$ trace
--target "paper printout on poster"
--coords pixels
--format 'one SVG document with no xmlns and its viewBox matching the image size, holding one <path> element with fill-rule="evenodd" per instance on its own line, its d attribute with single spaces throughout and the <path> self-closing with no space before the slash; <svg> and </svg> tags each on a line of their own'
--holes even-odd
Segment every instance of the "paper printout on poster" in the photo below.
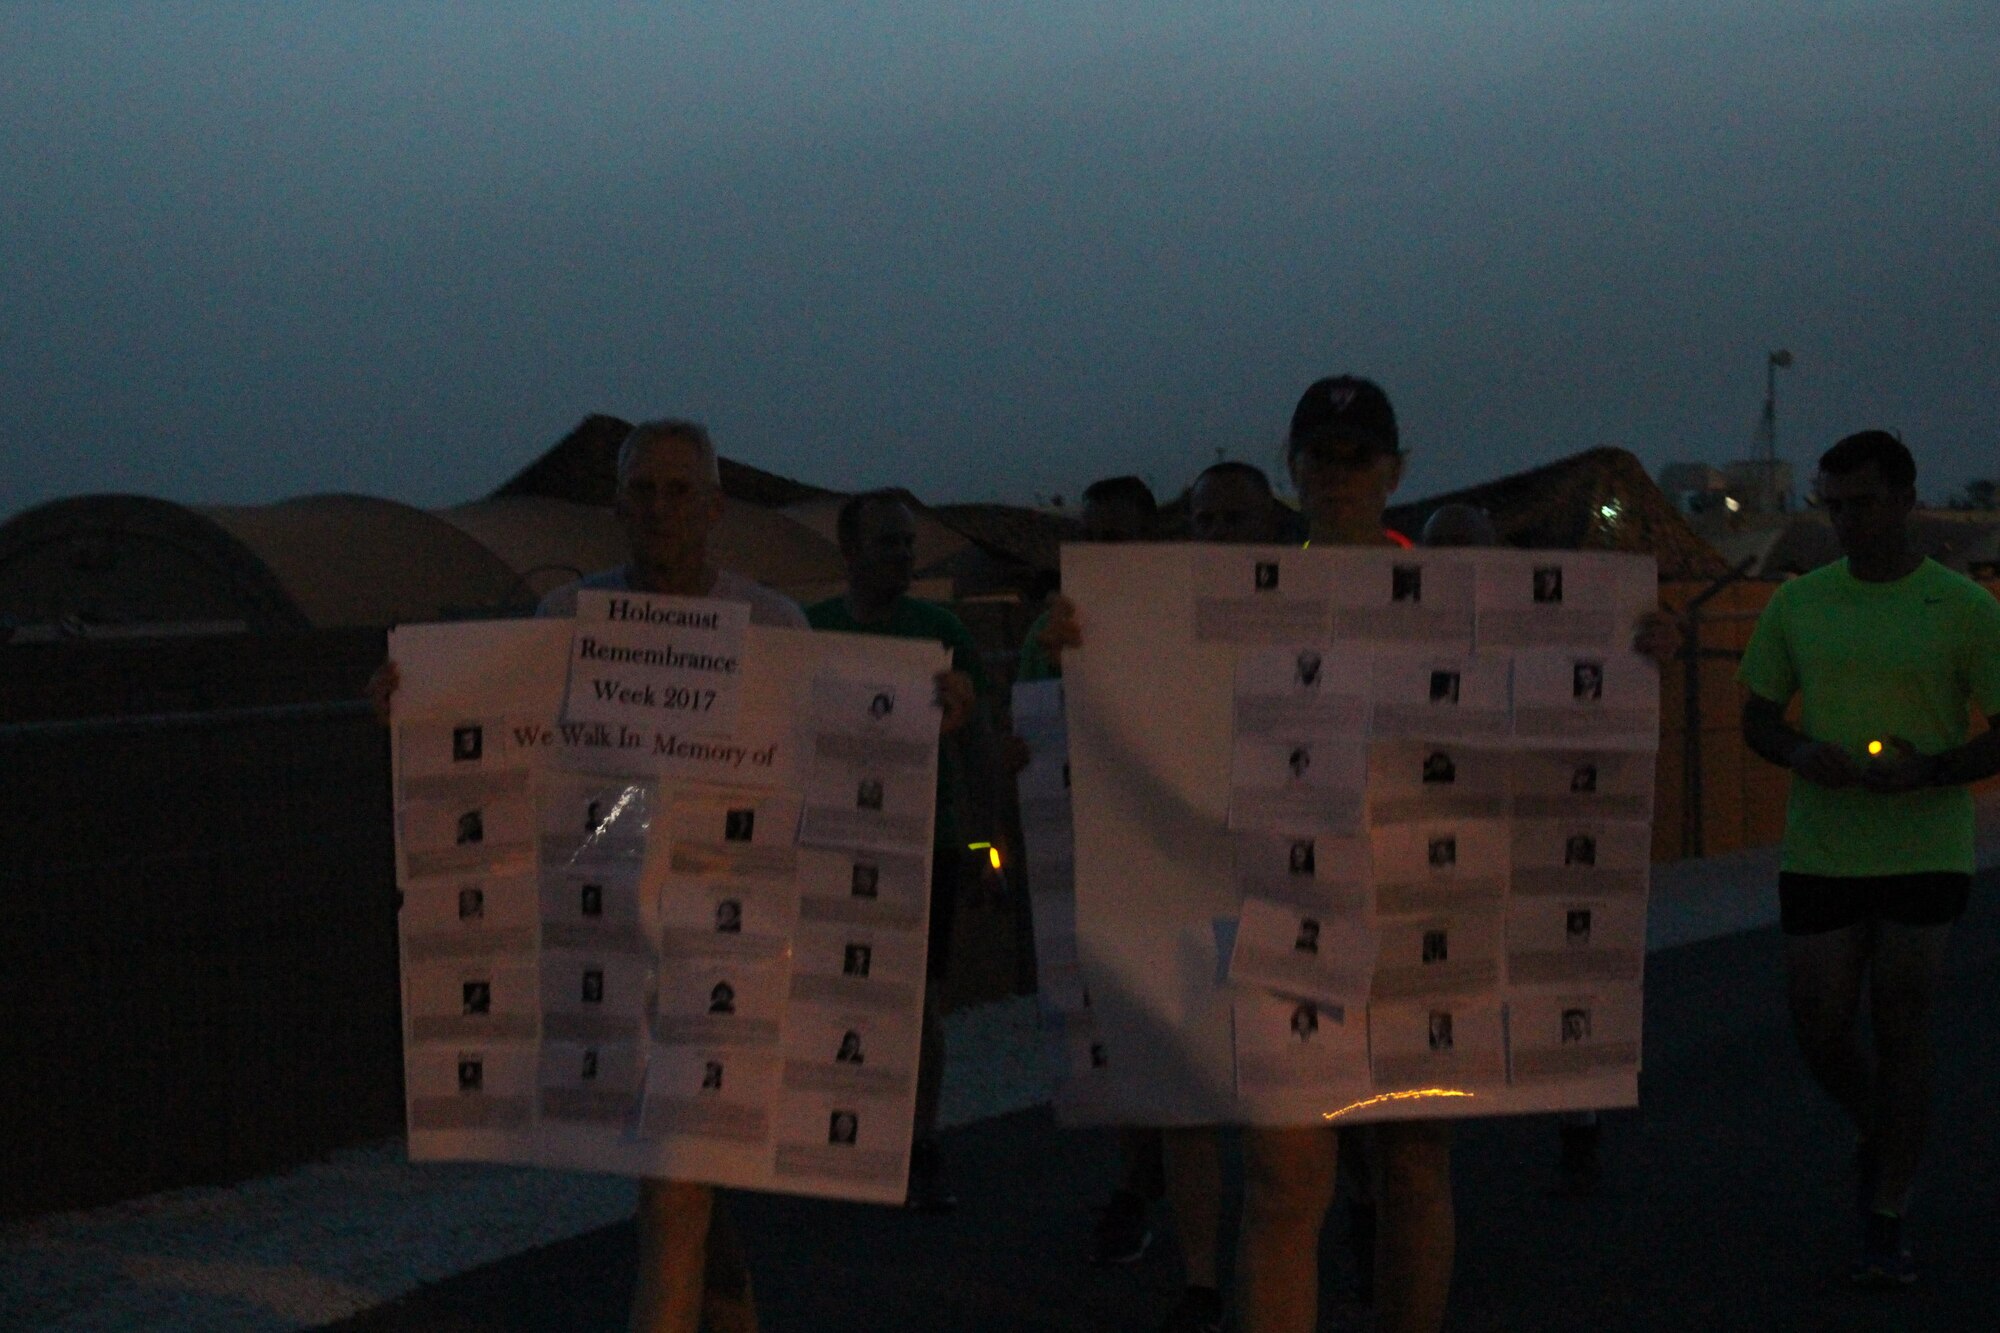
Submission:
<svg viewBox="0 0 2000 1333">
<path fill-rule="evenodd" d="M 658 1009 L 652 1023 L 654 1041 L 665 1045 L 704 1045 L 775 1046 L 779 1039 L 790 972 L 784 961 L 733 957 L 682 957 L 659 974 Z"/>
<path fill-rule="evenodd" d="M 656 780 L 616 778 L 550 770 L 540 775 L 537 819 L 541 840 L 541 858 L 544 866 L 587 865 L 642 861 L 646 853 L 648 833 L 658 807 L 659 785 Z"/>
<path fill-rule="evenodd" d="M 1506 928 L 1508 981 L 1512 986 L 1577 985 L 1606 982 L 1637 982 L 1644 972 L 1646 908 L 1644 898 L 1627 895 L 1613 898 L 1570 896 L 1515 897 L 1508 903 Z"/>
<path fill-rule="evenodd" d="M 786 954 L 798 918 L 798 898 L 789 882 L 767 878 L 739 878 L 704 876 L 674 876 L 667 878 L 659 898 L 662 923 L 661 951 L 665 955 L 697 954 L 773 958 Z"/>
<path fill-rule="evenodd" d="M 811 846 L 920 852 L 928 844 L 935 799 L 934 766 L 941 713 L 932 676 L 876 674 L 854 675 L 825 670 L 812 680 L 808 724 L 814 732 L 811 766 L 805 785 L 806 810 L 799 841 Z M 940 671 L 950 663 L 940 647 Z"/>
<path fill-rule="evenodd" d="M 1657 566 L 1650 556 L 1606 552 L 1482 550 L 1478 563 L 1475 640 L 1481 651 L 1529 648 L 1559 644 L 1608 650 L 1628 648 L 1641 616 L 1658 608 Z"/>
<path fill-rule="evenodd" d="M 675 794 L 667 814 L 671 843 L 667 869 L 676 876 L 716 876 L 791 881 L 797 870 L 801 798 L 792 792 L 750 789 L 681 788 Z"/>
<path fill-rule="evenodd" d="M 1424 1088 L 1475 1090 L 1497 1087 L 1505 1083 L 1506 1067 L 1501 1003 L 1496 997 L 1429 1001 L 1378 1001 L 1369 1008 L 1370 1050 L 1377 1091 Z"/>
<path fill-rule="evenodd" d="M 733 734 L 740 702 L 750 605 L 743 602 L 585 588 L 578 591 L 566 690 L 561 715 L 563 722 L 603 723 L 640 733 L 659 728 L 698 737 Z"/>
<path fill-rule="evenodd" d="M 646 1139 L 681 1139 L 708 1146 L 727 1144 L 768 1149 L 773 1133 L 773 1109 L 781 1093 L 782 1058 L 775 1049 L 747 1049 L 725 1043 L 654 1046 L 649 1053 L 640 1134 Z"/>
<path fill-rule="evenodd" d="M 543 866 L 539 885 L 542 945 L 553 948 L 576 948 L 650 955 L 657 947 L 642 923 L 640 904 L 640 866 L 635 863 L 617 863 L 600 866 Z"/>
<path fill-rule="evenodd" d="M 1367 734 L 1369 706 L 1369 656 L 1354 650 L 1318 642 L 1277 647 L 1244 648 L 1238 655 L 1235 674 L 1235 726 L 1238 737 L 1292 735 L 1323 737 L 1358 737 Z"/>
<path fill-rule="evenodd" d="M 406 889 L 399 917 L 405 958 L 413 962 L 492 956 L 501 954 L 532 955 L 537 944 L 540 919 L 536 877 L 524 873 L 496 876 L 477 874 L 418 881 Z"/>
<path fill-rule="evenodd" d="M 636 1042 L 642 1037 L 644 1009 L 654 972 L 649 960 L 622 953 L 599 953 L 577 950 L 543 950 L 540 960 L 542 1035 L 546 1040 Z"/>
<path fill-rule="evenodd" d="M 1308 1091 L 1322 1094 L 1328 1111 L 1371 1091 L 1367 1045 L 1367 1026 L 1362 1006 L 1349 1009 L 1279 996 L 1245 992 L 1234 996 L 1234 1034 L 1236 1083 L 1240 1097 L 1253 1097 L 1275 1091 Z"/>
<path fill-rule="evenodd" d="M 1571 820 L 1517 820 L 1512 833 L 1512 892 L 1518 896 L 1565 894 L 1644 896 L 1650 879 L 1651 826 L 1634 821 Z"/>
<path fill-rule="evenodd" d="M 1650 822 L 1652 816 L 1656 760 L 1651 752 L 1567 749 L 1563 750 L 1523 750 L 1513 752 L 1513 814 L 1518 818 L 1572 818 Z"/>
<path fill-rule="evenodd" d="M 1360 548 L 1338 551 L 1339 575 L 1332 582 L 1332 637 L 1337 641 L 1401 644 L 1421 643 L 1447 651 L 1467 652 L 1472 646 L 1475 602 L 1475 565 L 1464 553 Z"/>
<path fill-rule="evenodd" d="M 487 1043 L 509 1041 L 533 1042 L 539 1034 L 540 1001 L 535 960 L 528 956 L 501 956 L 490 958 L 447 959 L 407 964 L 405 992 L 409 1038 L 412 1043 Z"/>
<path fill-rule="evenodd" d="M 521 1161 L 532 1151 L 538 1051 L 532 1043 L 471 1043 L 417 1046 L 406 1053 L 408 1141 L 411 1160 Z"/>
<path fill-rule="evenodd" d="M 1369 751 L 1369 820 L 1374 824 L 1429 820 L 1505 818 L 1509 815 L 1513 757 L 1506 751 L 1471 746 L 1455 741 L 1435 741 L 1412 738 L 1374 742 Z"/>
<path fill-rule="evenodd" d="M 1644 750 L 1657 749 L 1659 724 L 1659 671 L 1651 661 L 1627 650 L 1597 652 L 1560 649 L 1523 650 L 1515 655 L 1514 682 L 1515 738 L 1522 743 L 1555 742 L 1609 749 Z"/>
<path fill-rule="evenodd" d="M 882 853 L 868 850 L 802 848 L 799 853 L 797 881 L 800 895 L 800 916 L 805 921 L 890 926 L 913 930 L 923 930 L 927 919 L 928 881 L 926 860 L 922 855 Z"/>
<path fill-rule="evenodd" d="M 1638 1072 L 1643 1015 L 1640 988 L 1635 983 L 1517 993 L 1508 1006 L 1511 1077 L 1516 1084 L 1598 1075 L 1610 1071 Z"/>
<path fill-rule="evenodd" d="M 1372 733 L 1377 739 L 1402 738 L 1435 740 L 1476 739 L 1503 741 L 1509 733 L 1510 659 L 1496 654 L 1462 655 L 1383 650 L 1375 653 L 1372 680 Z"/>
<path fill-rule="evenodd" d="M 915 1013 L 921 1011 L 924 983 L 925 938 L 917 931 L 882 927 L 801 922 L 793 947 L 790 996 L 793 1002 Z"/>
<path fill-rule="evenodd" d="M 1490 906 L 1382 920 L 1379 924 L 1372 995 L 1379 1001 L 1491 995 L 1500 987 L 1503 914 Z"/>
<path fill-rule="evenodd" d="M 534 799 L 526 793 L 497 796 L 404 801 L 398 813 L 403 880 L 406 884 L 421 878 L 472 873 L 511 873 L 533 868 L 536 840 Z"/>
<path fill-rule="evenodd" d="M 1295 547 L 1200 546 L 1188 548 L 1192 560 L 1193 638 L 1196 642 L 1235 643 L 1327 642 L 1333 567 L 1325 552 Z"/>
<path fill-rule="evenodd" d="M 811 680 L 808 723 L 817 734 L 849 737 L 877 749 L 886 762 L 927 763 L 927 750 L 935 747 L 941 716 L 934 677 L 903 672 L 854 673 L 844 667 L 822 670 Z M 940 645 L 925 643 L 938 652 L 946 670 L 950 660 Z"/>
<path fill-rule="evenodd" d="M 781 1094 L 775 1124 L 776 1149 L 773 1176 L 778 1185 L 788 1191 L 900 1204 L 906 1195 L 911 1128 L 907 1101 L 810 1090 L 786 1090 Z"/>
<path fill-rule="evenodd" d="M 542 1121 L 594 1126 L 619 1134 L 636 1130 L 644 1065 L 643 1046 L 637 1039 L 621 1040 L 546 1040 L 540 1047 L 538 1083 L 539 1114 Z"/>
<path fill-rule="evenodd" d="M 1372 832 L 1376 885 L 1376 911 L 1385 915 L 1419 913 L 1498 905 L 1509 883 L 1510 824 L 1499 820 L 1429 820 L 1378 826 Z"/>
<path fill-rule="evenodd" d="M 918 1017 L 868 1006 L 796 1004 L 788 1014 L 785 1042 L 784 1085 L 789 1089 L 849 1096 L 886 1097 L 915 1096 L 915 1065 L 911 1056 L 919 1048 Z"/>
<path fill-rule="evenodd" d="M 453 801 L 526 795 L 539 754 L 538 749 L 520 743 L 522 737 L 535 735 L 540 719 L 512 719 L 497 713 L 482 715 L 474 713 L 444 717 L 414 717 L 396 722 L 395 735 L 399 797 L 403 800 L 426 799 Z"/>
<path fill-rule="evenodd" d="M 1229 981 L 1239 988 L 1261 989 L 1296 999 L 1359 1010 L 1369 1001 L 1376 963 L 1376 933 L 1366 915 L 1322 912 L 1254 897 L 1245 900 L 1238 922 L 1228 973 Z"/>
<path fill-rule="evenodd" d="M 1373 910 L 1372 851 L 1368 837 L 1247 833 L 1232 835 L 1233 881 L 1241 896 L 1332 912 L 1364 914 Z"/>
<path fill-rule="evenodd" d="M 1361 831 L 1366 787 L 1366 746 L 1358 737 L 1278 733 L 1265 736 L 1237 736 L 1232 749 L 1229 829 L 1239 832 L 1251 831 L 1343 835 Z"/>
</svg>

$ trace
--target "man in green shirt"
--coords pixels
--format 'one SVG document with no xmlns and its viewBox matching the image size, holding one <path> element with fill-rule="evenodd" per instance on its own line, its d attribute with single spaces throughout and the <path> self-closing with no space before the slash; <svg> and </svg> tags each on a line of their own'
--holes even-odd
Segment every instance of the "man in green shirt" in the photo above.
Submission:
<svg viewBox="0 0 2000 1333">
<path fill-rule="evenodd" d="M 968 836 L 991 808 L 991 799 L 974 799 L 990 785 L 991 743 L 982 712 L 991 691 L 973 638 L 961 620 L 945 607 L 907 596 L 914 574 L 916 527 L 913 513 L 898 491 L 875 491 L 853 496 L 839 510 L 836 532 L 848 575 L 849 592 L 805 608 L 806 619 L 814 629 L 937 641 L 952 651 L 953 667 L 939 678 L 939 694 L 945 713 L 938 765 L 922 1054 L 920 1060 L 909 1203 L 925 1211 L 948 1211 L 956 1203 L 942 1184 L 935 1132 L 945 1055 L 937 992 L 947 974 L 959 883 L 967 864 Z"/>
<path fill-rule="evenodd" d="M 2000 771 L 2000 730 L 1967 741 L 1970 706 L 1991 717 L 2000 712 L 2000 604 L 1978 585 L 1911 550 L 1907 523 L 1916 502 L 1914 460 L 1899 440 L 1884 431 L 1846 436 L 1820 459 L 1817 490 L 1846 558 L 1783 585 L 1767 605 L 1744 656 L 1738 677 L 1750 692 L 1742 720 L 1746 743 L 1761 757 L 1792 770 L 1779 888 L 1793 1026 L 1810 1071 L 1856 1124 L 1865 1242 L 1853 1278 L 1872 1285 L 1907 1285 L 1917 1274 L 1900 1225 L 1928 1127 L 1930 1058 L 1926 1018 L 1951 926 L 1965 908 L 1973 867 L 1973 803 L 1965 785 Z M 1873 1053 L 1863 1053 L 1856 1032 L 1864 985 L 1869 995 Z M 1784 712 L 1795 695 L 1802 701 L 1799 726 L 1789 725 Z"/>
</svg>

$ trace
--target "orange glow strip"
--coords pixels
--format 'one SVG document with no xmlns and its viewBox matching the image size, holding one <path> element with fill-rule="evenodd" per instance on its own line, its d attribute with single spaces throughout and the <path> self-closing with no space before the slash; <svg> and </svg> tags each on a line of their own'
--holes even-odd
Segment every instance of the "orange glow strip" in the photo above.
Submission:
<svg viewBox="0 0 2000 1333">
<path fill-rule="evenodd" d="M 1350 1113 L 1383 1104 L 1422 1099 L 1445 1098 L 1470 1098 L 1476 1096 L 1472 1092 L 1458 1089 L 1432 1088 L 1400 1091 L 1382 1094 L 1356 1102 L 1335 1111 L 1322 1113 L 1324 1119 L 1333 1120 Z"/>
</svg>

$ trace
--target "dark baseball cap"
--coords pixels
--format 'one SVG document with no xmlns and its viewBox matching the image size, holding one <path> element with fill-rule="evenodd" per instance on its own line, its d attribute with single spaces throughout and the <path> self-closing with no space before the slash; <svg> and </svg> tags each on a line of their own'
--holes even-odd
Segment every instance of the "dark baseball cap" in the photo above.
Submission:
<svg viewBox="0 0 2000 1333">
<path fill-rule="evenodd" d="M 1386 393 L 1370 379 L 1344 375 L 1320 379 L 1306 389 L 1295 408 L 1288 437 L 1288 458 L 1308 448 L 1343 461 L 1360 461 L 1378 454 L 1400 454 L 1399 436 L 1394 412 Z"/>
</svg>

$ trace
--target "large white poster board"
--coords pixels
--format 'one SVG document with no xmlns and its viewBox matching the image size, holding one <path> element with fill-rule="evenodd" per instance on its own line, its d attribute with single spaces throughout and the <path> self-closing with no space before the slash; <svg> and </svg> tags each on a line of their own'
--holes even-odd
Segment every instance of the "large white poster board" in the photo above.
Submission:
<svg viewBox="0 0 2000 1333">
<path fill-rule="evenodd" d="M 1658 605 L 1652 560 L 1608 553 L 1117 545 L 1064 548 L 1064 587 L 1082 623 L 1084 646 L 1065 653 L 1062 726 L 1037 723 L 1069 775 L 1068 820 L 1044 799 L 1024 822 L 1047 1001 L 1065 1080 L 1058 1108 L 1071 1120 L 1149 1124 L 1304 1124 L 1353 1119 L 1479 1115 L 1635 1104 L 1658 688 L 1656 667 L 1629 649 L 1638 618 Z M 1064 894 L 1052 897 L 1036 870 L 1046 860 Z"/>
<path fill-rule="evenodd" d="M 466 1159 L 556 1166 L 896 1204 L 905 1196 L 921 1024 L 938 717 L 932 679 L 949 661 L 937 644 L 744 626 L 719 616 L 729 667 L 716 699 L 683 709 L 672 680 L 637 680 L 618 714 L 563 707 L 605 673 L 575 671 L 573 636 L 598 627 L 562 619 L 417 626 L 392 632 L 389 652 L 400 668 L 393 743 L 410 1156 L 417 1160 Z M 624 621 L 617 642 L 648 669 L 686 670 L 687 647 L 643 654 L 677 625 Z"/>
</svg>

